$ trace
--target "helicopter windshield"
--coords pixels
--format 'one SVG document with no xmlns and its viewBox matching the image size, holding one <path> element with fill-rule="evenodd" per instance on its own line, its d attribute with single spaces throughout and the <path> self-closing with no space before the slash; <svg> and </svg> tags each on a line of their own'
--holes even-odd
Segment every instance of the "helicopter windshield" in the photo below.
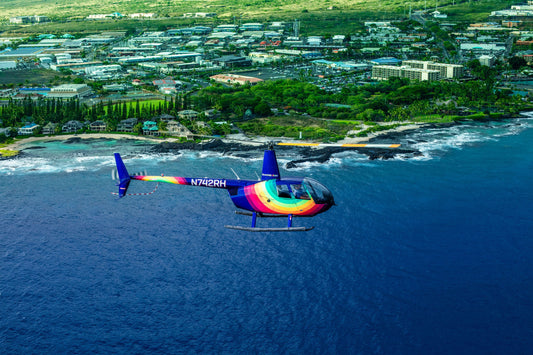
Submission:
<svg viewBox="0 0 533 355">
<path fill-rule="evenodd" d="M 304 178 L 303 183 L 310 195 L 314 202 L 318 204 L 334 204 L 334 200 L 332 194 L 326 187 L 316 180 L 311 178 Z"/>
</svg>

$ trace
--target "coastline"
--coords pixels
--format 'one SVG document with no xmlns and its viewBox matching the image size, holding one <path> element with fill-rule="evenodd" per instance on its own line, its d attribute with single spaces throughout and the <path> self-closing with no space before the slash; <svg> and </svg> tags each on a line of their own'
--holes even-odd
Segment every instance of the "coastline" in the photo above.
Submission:
<svg viewBox="0 0 533 355">
<path fill-rule="evenodd" d="M 95 139 L 134 140 L 154 143 L 150 150 L 154 153 L 162 153 L 179 154 L 184 150 L 207 151 L 218 152 L 222 154 L 244 157 L 256 156 L 259 151 L 266 148 L 270 142 L 304 142 L 299 140 L 282 137 L 248 136 L 244 134 L 231 134 L 227 136 L 208 140 L 201 142 L 180 142 L 180 138 L 172 137 L 164 138 L 149 136 L 141 136 L 117 133 L 84 133 L 52 136 L 32 137 L 24 138 L 0 148 L 0 160 L 15 159 L 23 154 L 25 149 L 32 149 L 31 144 L 39 142 L 67 141 L 74 142 L 78 140 Z M 379 159 L 392 159 L 400 156 L 407 158 L 423 155 L 419 150 L 413 147 L 410 140 L 405 146 L 405 139 L 407 135 L 426 129 L 451 127 L 464 124 L 469 121 L 477 121 L 479 120 L 466 120 L 438 123 L 409 123 L 386 130 L 370 133 L 364 137 L 346 137 L 336 143 L 343 144 L 388 143 L 392 144 L 404 142 L 401 147 L 394 149 L 360 147 L 356 148 L 336 147 L 309 147 L 277 146 L 275 150 L 300 157 L 288 163 L 286 167 L 294 167 L 301 163 L 310 162 L 327 162 L 333 154 L 348 150 L 355 151 L 367 156 L 370 160 Z M 15 151 L 15 154 L 1 155 L 2 151 L 10 153 Z M 386 123 L 386 125 L 395 123 Z"/>
<path fill-rule="evenodd" d="M 49 136 L 32 137 L 23 138 L 5 146 L 1 150 L 18 151 L 23 150 L 25 145 L 37 142 L 65 141 L 72 139 L 120 139 L 143 140 L 159 143 L 170 142 L 175 143 L 179 141 L 179 138 L 167 137 L 169 138 L 162 138 L 146 136 L 135 136 L 126 134 L 114 133 L 84 133 L 82 134 L 73 134 Z M 410 130 L 420 129 L 425 124 L 410 124 L 403 126 L 397 127 L 393 129 L 372 133 L 365 137 L 347 137 L 337 142 L 341 144 L 350 143 L 358 143 L 369 142 L 381 136 L 385 136 L 389 133 L 394 132 L 395 134 Z M 255 137 L 251 138 L 240 134 L 233 135 L 229 134 L 226 138 L 221 137 L 220 139 L 225 142 L 234 141 L 238 141 L 243 144 L 247 144 L 256 145 L 274 140 L 295 141 L 302 142 L 298 140 L 282 137 Z"/>
<path fill-rule="evenodd" d="M 250 137 L 243 134 L 233 134 L 223 138 L 210 140 L 198 143 L 194 142 L 180 142 L 179 138 L 164 138 L 108 133 L 86 133 L 76 134 L 24 138 L 2 148 L 1 150 L 17 153 L 7 156 L 0 156 L 0 160 L 15 159 L 23 154 L 24 149 L 34 143 L 45 142 L 93 139 L 139 140 L 156 143 L 150 150 L 155 153 L 163 153 L 178 154 L 184 150 L 211 151 L 223 154 L 244 157 L 256 156 L 258 151 L 266 148 L 271 141 L 300 142 L 303 141 L 278 137 L 268 137 L 258 136 Z M 333 154 L 344 151 L 356 149 L 359 153 L 367 155 L 370 160 L 379 159 L 391 159 L 399 155 L 417 156 L 421 153 L 408 147 L 401 147 L 396 149 L 374 148 L 311 147 L 276 146 L 276 150 L 282 152 L 290 152 L 300 158 L 287 163 L 287 168 L 296 167 L 300 164 L 308 162 L 316 162 L 320 163 L 327 162 Z M 411 124 L 410 125 L 400 126 L 389 130 L 376 132 L 364 137 L 347 137 L 337 143 L 344 144 L 349 143 L 354 144 L 386 141 L 390 143 L 394 143 L 408 132 L 419 129 L 425 125 Z"/>
</svg>

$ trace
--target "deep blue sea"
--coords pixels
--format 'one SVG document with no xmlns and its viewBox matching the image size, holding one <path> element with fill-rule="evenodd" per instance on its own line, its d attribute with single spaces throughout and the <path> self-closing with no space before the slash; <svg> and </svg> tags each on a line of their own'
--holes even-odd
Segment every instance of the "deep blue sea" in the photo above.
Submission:
<svg viewBox="0 0 533 355">
<path fill-rule="evenodd" d="M 205 353 L 374 354 L 527 354 L 533 347 L 533 119 L 526 117 L 503 122 L 472 123 L 409 134 L 401 143 L 417 146 L 425 155 L 421 157 L 370 161 L 355 152 L 338 154 L 326 164 L 308 164 L 294 170 L 281 169 L 284 176 L 312 176 L 327 185 L 334 194 L 337 206 L 314 218 L 295 219 L 294 225 L 316 226 L 307 233 L 251 233 L 224 229 L 224 224 L 250 225 L 249 217 L 235 215 L 233 205 L 224 190 L 161 184 L 157 192 L 148 196 L 129 196 L 118 201 L 111 193 L 117 190 L 111 178 L 114 151 L 122 153 L 130 172 L 146 170 L 151 174 L 199 177 L 234 178 L 231 168 L 242 178 L 254 179 L 261 168 L 262 152 L 254 159 L 240 159 L 213 153 L 185 152 L 180 155 L 153 155 L 145 142 L 91 140 L 73 144 L 62 142 L 38 142 L 20 159 L 0 161 L 0 354 L 146 353 L 155 354 Z M 132 192 L 149 192 L 155 187 L 152 183 L 132 182 Z M 260 226 L 285 224 L 284 219 L 260 220 Z M 294 158 L 278 154 L 282 163 Z"/>
</svg>

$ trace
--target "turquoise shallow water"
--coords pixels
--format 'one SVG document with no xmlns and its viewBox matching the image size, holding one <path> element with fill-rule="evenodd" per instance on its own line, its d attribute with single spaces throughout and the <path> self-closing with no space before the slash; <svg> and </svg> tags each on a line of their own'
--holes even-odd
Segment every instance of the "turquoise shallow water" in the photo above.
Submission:
<svg viewBox="0 0 533 355">
<path fill-rule="evenodd" d="M 424 157 L 373 162 L 355 153 L 339 153 L 328 164 L 308 164 L 296 170 L 282 170 L 283 175 L 312 176 L 330 187 L 338 205 L 315 218 L 295 220 L 296 225 L 315 225 L 315 229 L 306 233 L 245 233 L 223 229 L 224 224 L 249 225 L 249 219 L 233 214 L 234 207 L 224 191 L 162 184 L 154 195 L 116 200 L 110 192 L 116 191 L 111 177 L 112 152 L 122 152 L 130 171 L 147 170 L 151 174 L 233 178 L 232 167 L 242 178 L 254 178 L 261 167 L 261 151 L 257 158 L 239 159 L 212 153 L 186 152 L 180 156 L 151 154 L 146 143 L 94 141 L 67 146 L 59 142 L 38 144 L 42 148 L 28 150 L 22 159 L 0 162 L 0 198 L 3 203 L 0 249 L 0 350 L 4 353 L 70 353 L 77 352 L 124 353 L 241 352 L 289 353 L 527 353 L 533 344 L 532 228 L 533 122 L 525 118 L 515 121 L 472 124 L 413 133 L 404 139 L 423 151 Z M 139 183 L 132 187 L 137 192 L 152 191 L 153 185 Z M 265 225 L 279 224 L 279 220 L 260 222 Z M 282 163 L 293 158 L 281 155 Z"/>
</svg>

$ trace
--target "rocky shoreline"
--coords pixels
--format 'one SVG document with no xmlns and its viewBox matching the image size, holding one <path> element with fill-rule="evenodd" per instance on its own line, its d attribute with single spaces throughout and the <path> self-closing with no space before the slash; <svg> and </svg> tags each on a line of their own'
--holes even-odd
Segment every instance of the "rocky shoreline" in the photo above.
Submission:
<svg viewBox="0 0 533 355">
<path fill-rule="evenodd" d="M 169 154 L 179 154 L 183 151 L 209 151 L 244 158 L 253 158 L 262 157 L 263 151 L 268 148 L 269 140 L 264 137 L 259 141 L 242 141 L 230 139 L 213 139 L 202 143 L 190 142 L 178 142 L 168 139 L 155 144 L 150 143 L 158 140 L 144 137 L 128 136 L 106 134 L 84 135 L 45 137 L 32 137 L 16 143 L 9 149 L 20 149 L 17 155 L 0 158 L 1 160 L 16 159 L 25 156 L 24 150 L 43 148 L 39 146 L 22 147 L 22 143 L 36 143 L 40 141 L 46 141 L 63 140 L 65 144 L 78 143 L 83 140 L 104 139 L 142 139 L 147 140 L 148 151 L 152 153 Z M 304 163 L 310 162 L 323 163 L 327 162 L 333 154 L 345 151 L 356 151 L 367 156 L 370 160 L 381 159 L 392 159 L 398 156 L 415 157 L 421 155 L 418 150 L 407 147 L 402 147 L 394 149 L 374 148 L 314 147 L 274 146 L 279 155 L 287 157 L 298 157 L 298 159 L 292 160 L 286 164 L 285 168 L 294 168 Z M 414 130 L 402 131 L 391 130 L 382 133 L 377 136 L 363 140 L 359 140 L 358 143 L 397 143 L 404 139 L 407 133 Z"/>
<path fill-rule="evenodd" d="M 336 147 L 304 147 L 282 146 L 274 146 L 278 155 L 291 156 L 296 156 L 300 158 L 286 163 L 286 168 L 294 168 L 299 166 L 300 164 L 309 162 L 324 163 L 328 161 L 333 154 L 346 151 L 356 151 L 367 156 L 370 160 L 381 159 L 393 159 L 399 156 L 415 157 L 422 155 L 419 151 L 415 149 L 407 147 L 402 147 L 393 149 L 379 148 L 358 148 Z M 226 141 L 219 139 L 214 139 L 204 143 L 193 143 L 189 142 L 183 143 L 163 142 L 153 146 L 149 151 L 162 154 L 177 154 L 185 150 L 218 152 L 224 155 L 230 155 L 244 158 L 261 157 L 263 151 L 268 148 L 268 143 L 245 143 Z M 387 134 L 383 134 L 378 137 L 369 140 L 369 144 L 373 141 L 381 143 L 387 142 L 396 143 L 395 139 L 406 135 L 402 132 L 391 133 L 391 138 Z"/>
</svg>

